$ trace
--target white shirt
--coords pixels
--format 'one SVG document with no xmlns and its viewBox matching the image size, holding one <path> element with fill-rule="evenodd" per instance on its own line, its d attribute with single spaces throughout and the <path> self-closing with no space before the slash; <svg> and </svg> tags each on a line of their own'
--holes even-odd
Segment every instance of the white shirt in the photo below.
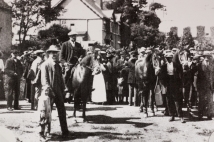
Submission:
<svg viewBox="0 0 214 142">
<path fill-rule="evenodd" d="M 31 69 L 33 72 L 36 77 L 36 74 L 38 70 L 39 69 L 42 62 L 43 62 L 42 58 L 38 56 L 32 63 L 31 68 Z M 30 82 L 33 84 L 35 84 L 35 82 L 36 78 Z"/>
<path fill-rule="evenodd" d="M 167 74 L 170 75 L 174 75 L 173 72 L 174 68 L 173 67 L 173 62 L 169 63 L 167 63 Z"/>
<path fill-rule="evenodd" d="M 70 40 L 70 42 L 74 48 L 75 45 L 75 42 L 74 42 Z"/>
<path fill-rule="evenodd" d="M 4 64 L 2 59 L 0 59 L 0 70 L 3 71 L 4 71 Z"/>
</svg>

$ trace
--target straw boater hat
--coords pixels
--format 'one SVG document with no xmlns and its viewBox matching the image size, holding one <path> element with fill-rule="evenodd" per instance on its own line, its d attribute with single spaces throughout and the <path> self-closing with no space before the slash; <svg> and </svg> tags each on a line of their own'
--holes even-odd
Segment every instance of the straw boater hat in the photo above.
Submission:
<svg viewBox="0 0 214 142">
<path fill-rule="evenodd" d="M 77 32 L 72 30 L 72 32 L 71 30 L 68 34 L 68 36 L 74 35 L 77 35 Z"/>
<path fill-rule="evenodd" d="M 172 53 L 172 51 L 168 49 L 163 51 L 164 56 L 168 53 Z"/>
<path fill-rule="evenodd" d="M 56 45 L 51 45 L 47 51 L 45 52 L 59 52 L 60 50 L 59 51 Z"/>
<path fill-rule="evenodd" d="M 38 50 L 34 51 L 34 54 L 37 54 L 44 53 L 44 50 Z"/>
<path fill-rule="evenodd" d="M 146 49 L 145 47 L 141 47 L 139 51 L 141 53 L 145 53 Z"/>
<path fill-rule="evenodd" d="M 176 52 L 177 50 L 177 48 L 174 48 L 171 50 Z"/>
<path fill-rule="evenodd" d="M 172 58 L 173 57 L 173 53 L 166 53 L 165 56 L 167 58 Z"/>
</svg>

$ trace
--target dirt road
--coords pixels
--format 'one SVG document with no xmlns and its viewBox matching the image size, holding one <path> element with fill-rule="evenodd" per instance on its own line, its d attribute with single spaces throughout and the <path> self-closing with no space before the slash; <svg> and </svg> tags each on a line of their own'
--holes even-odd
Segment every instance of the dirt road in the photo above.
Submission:
<svg viewBox="0 0 214 142">
<path fill-rule="evenodd" d="M 129 106 L 125 105 L 103 105 L 87 104 L 87 122 L 83 123 L 81 118 L 76 119 L 72 117 L 73 104 L 66 104 L 67 114 L 67 121 L 70 133 L 69 137 L 64 139 L 60 137 L 61 132 L 58 118 L 56 110 L 53 110 L 53 118 L 51 126 L 51 130 L 52 138 L 47 141 L 70 141 L 85 142 L 116 141 L 157 142 L 207 142 L 210 136 L 214 130 L 214 120 L 208 122 L 205 117 L 203 121 L 191 121 L 185 118 L 187 122 L 182 125 L 177 117 L 175 122 L 168 122 L 169 117 L 164 116 L 161 112 L 161 108 L 156 112 L 156 116 L 152 117 L 144 118 L 142 114 L 138 112 L 138 107 Z M 6 110 L 6 101 L 0 101 L 0 125 L 11 130 L 14 134 L 17 140 L 17 141 L 28 142 L 39 142 L 38 130 L 39 132 L 38 119 L 38 115 L 36 111 L 30 110 L 30 104 L 25 101 L 20 101 L 21 106 L 21 110 L 18 110 L 10 112 Z M 81 112 L 77 112 L 77 116 L 81 116 Z"/>
</svg>

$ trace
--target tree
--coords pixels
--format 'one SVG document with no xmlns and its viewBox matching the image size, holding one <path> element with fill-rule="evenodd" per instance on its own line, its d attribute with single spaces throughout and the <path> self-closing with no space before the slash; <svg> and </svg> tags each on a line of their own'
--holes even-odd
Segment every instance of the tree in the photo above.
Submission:
<svg viewBox="0 0 214 142">
<path fill-rule="evenodd" d="M 155 46 L 159 45 L 163 43 L 165 38 L 165 34 L 159 31 L 159 25 L 161 22 L 161 21 L 157 15 L 156 16 L 155 10 L 164 8 L 164 6 L 158 3 L 151 3 L 149 7 L 149 11 L 142 11 L 138 13 L 138 21 L 135 23 L 131 24 L 131 38 L 136 42 L 138 47 L 142 47 L 142 46 L 146 47 Z"/>
<path fill-rule="evenodd" d="M 190 27 L 186 27 L 185 29 L 184 27 L 183 36 L 181 39 L 181 44 L 184 48 L 185 45 L 187 48 L 194 47 L 195 43 L 194 44 L 194 40 L 190 31 Z"/>
<path fill-rule="evenodd" d="M 50 0 L 14 0 L 16 1 L 12 2 L 12 11 L 13 25 L 14 27 L 17 26 L 19 27 L 18 33 L 19 37 L 19 43 L 21 44 L 25 42 L 28 31 L 32 28 L 42 24 L 42 23 L 49 22 L 52 20 L 56 19 L 60 12 L 61 8 L 51 8 L 50 2 L 52 1 Z M 44 17 L 44 21 L 43 19 Z"/>
<path fill-rule="evenodd" d="M 129 37 L 130 35 L 130 40 L 134 42 L 134 44 L 138 47 L 144 46 L 147 47 L 151 46 L 155 46 L 164 42 L 165 36 L 166 35 L 158 30 L 161 21 L 158 17 L 155 12 L 155 10 L 160 9 L 164 10 L 164 6 L 162 4 L 158 3 L 153 3 L 149 6 L 149 10 L 147 11 L 141 9 L 143 8 L 147 5 L 147 1 L 145 0 L 139 0 L 137 4 L 136 2 L 134 5 L 134 0 L 115 0 L 117 1 L 106 3 L 106 8 L 115 10 L 115 13 L 122 13 L 121 18 L 121 29 L 125 29 L 125 25 L 129 25 L 131 30 Z M 128 40 L 122 40 L 125 41 L 130 41 Z"/>
<path fill-rule="evenodd" d="M 71 31 L 68 28 L 64 27 L 63 27 L 60 25 L 55 24 L 53 25 L 48 29 L 44 30 L 40 30 L 38 33 L 37 40 L 42 44 L 43 48 L 43 49 L 47 49 L 50 45 L 55 44 L 60 44 L 68 40 L 69 39 L 68 34 Z"/>
<path fill-rule="evenodd" d="M 180 40 L 180 39 L 177 34 L 177 27 L 171 27 L 169 34 L 169 36 L 166 40 L 167 48 L 171 50 L 172 48 L 176 48 L 178 44 L 178 43 Z"/>
</svg>

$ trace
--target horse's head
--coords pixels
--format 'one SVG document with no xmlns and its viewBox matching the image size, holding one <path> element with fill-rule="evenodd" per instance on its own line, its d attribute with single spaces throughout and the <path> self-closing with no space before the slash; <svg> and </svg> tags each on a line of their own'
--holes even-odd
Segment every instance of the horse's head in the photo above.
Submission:
<svg viewBox="0 0 214 142">
<path fill-rule="evenodd" d="M 154 49 L 152 55 L 151 54 L 152 58 L 151 61 L 154 69 L 155 71 L 155 75 L 158 75 L 160 71 L 161 63 L 161 62 L 163 58 L 163 52 L 159 50 Z"/>
<path fill-rule="evenodd" d="M 180 64 L 182 67 L 183 72 L 187 72 L 185 71 L 189 70 L 188 59 L 190 55 L 190 54 L 189 50 L 185 49 L 186 50 L 181 50 L 177 52 L 178 58 L 178 62 L 179 60 Z"/>
</svg>

